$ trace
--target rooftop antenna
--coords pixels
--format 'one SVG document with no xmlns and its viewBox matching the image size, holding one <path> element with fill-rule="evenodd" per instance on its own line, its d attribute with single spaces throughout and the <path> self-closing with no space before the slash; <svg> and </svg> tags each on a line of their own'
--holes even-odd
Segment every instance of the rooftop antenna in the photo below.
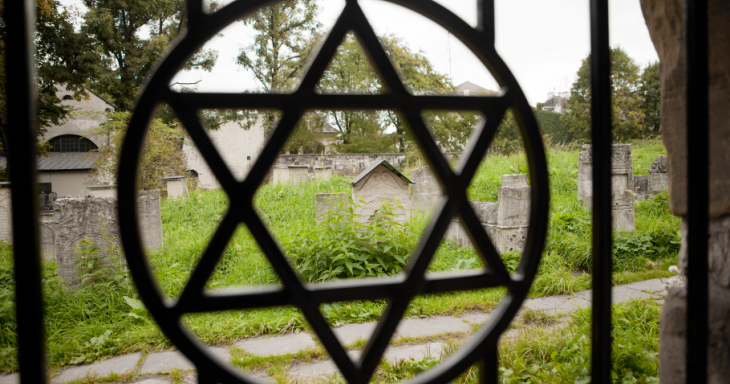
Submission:
<svg viewBox="0 0 730 384">
<path fill-rule="evenodd" d="M 448 37 L 447 36 L 448 42 L 448 46 L 449 64 L 449 74 L 450 78 L 452 81 L 453 82 L 452 70 L 451 59 L 450 37 L 450 31 L 447 31 Z"/>
</svg>

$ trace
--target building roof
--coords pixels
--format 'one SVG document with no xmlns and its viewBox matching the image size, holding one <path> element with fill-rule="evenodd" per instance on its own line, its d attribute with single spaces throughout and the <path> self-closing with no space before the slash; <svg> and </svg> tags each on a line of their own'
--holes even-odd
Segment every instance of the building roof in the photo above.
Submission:
<svg viewBox="0 0 730 384">
<path fill-rule="evenodd" d="M 84 170 L 91 170 L 98 154 L 85 152 L 70 152 L 66 153 L 49 153 L 48 156 L 39 156 L 37 162 L 37 167 L 38 171 L 61 171 Z M 0 157 L 0 167 L 7 167 L 7 157 Z"/>
<path fill-rule="evenodd" d="M 379 160 L 372 163 L 349 183 L 353 185 L 359 182 L 367 176 L 381 164 L 406 182 L 411 184 L 415 184 L 411 181 L 391 165 L 385 160 Z"/>
<path fill-rule="evenodd" d="M 488 95 L 495 94 L 495 92 L 482 87 L 468 81 L 456 86 L 455 89 L 457 94 L 464 94 L 464 92 L 467 88 L 469 91 L 469 95 L 476 96 L 481 94 Z"/>
</svg>

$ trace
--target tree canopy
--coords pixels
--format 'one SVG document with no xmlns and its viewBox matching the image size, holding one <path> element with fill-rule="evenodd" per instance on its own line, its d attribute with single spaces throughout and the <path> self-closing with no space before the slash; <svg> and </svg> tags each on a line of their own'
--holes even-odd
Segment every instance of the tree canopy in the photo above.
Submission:
<svg viewBox="0 0 730 384">
<path fill-rule="evenodd" d="M 651 74 L 654 69 L 647 68 L 646 82 L 643 81 L 644 76 L 640 74 L 640 67 L 620 47 L 611 48 L 610 56 L 611 64 L 612 112 L 612 133 L 615 141 L 623 141 L 655 135 L 658 131 L 656 123 L 646 117 L 658 116 L 658 108 L 651 108 L 649 113 L 645 108 L 648 106 L 646 96 L 650 94 L 658 99 L 659 93 L 658 85 L 654 88 L 653 78 Z M 571 95 L 566 104 L 566 110 L 561 119 L 567 128 L 572 140 L 590 140 L 590 105 L 591 101 L 590 86 L 590 54 L 583 61 L 571 90 Z M 658 67 L 655 76 L 658 80 Z"/>
</svg>

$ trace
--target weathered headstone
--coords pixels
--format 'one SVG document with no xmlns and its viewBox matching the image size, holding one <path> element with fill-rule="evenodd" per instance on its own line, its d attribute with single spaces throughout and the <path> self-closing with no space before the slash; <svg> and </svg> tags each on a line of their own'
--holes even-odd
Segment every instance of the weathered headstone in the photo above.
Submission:
<svg viewBox="0 0 730 384">
<path fill-rule="evenodd" d="M 384 160 L 380 160 L 372 163 L 351 182 L 352 188 L 352 198 L 356 206 L 355 212 L 358 216 L 361 223 L 371 222 L 371 216 L 382 207 L 384 203 L 391 204 L 397 216 L 396 221 L 403 223 L 409 221 L 411 203 L 409 189 L 410 180 Z"/>
<path fill-rule="evenodd" d="M 161 220 L 161 213 L 160 190 L 152 190 L 150 191 L 139 191 L 137 203 L 138 205 L 138 216 L 142 237 L 143 247 L 150 249 L 160 249 L 163 245 L 163 236 Z"/>
<path fill-rule="evenodd" d="M 272 166 L 272 178 L 273 184 L 286 183 L 289 179 L 289 170 L 288 166 Z"/>
<path fill-rule="evenodd" d="M 491 240 L 496 239 L 497 217 L 498 203 L 490 202 L 470 202 L 479 219 L 482 226 L 486 231 Z M 445 235 L 445 238 L 459 246 L 473 246 L 468 233 L 464 227 L 458 219 L 453 219 Z"/>
<path fill-rule="evenodd" d="M 529 227 L 529 221 L 531 189 L 527 182 L 527 176 L 522 174 L 515 174 L 502 176 L 502 186 L 498 191 L 499 199 L 497 213 L 497 226 L 494 240 L 495 246 L 500 253 L 522 251 Z"/>
<path fill-rule="evenodd" d="M 39 230 L 40 244 L 42 259 L 51 261 L 55 260 L 53 233 L 52 227 L 53 223 L 53 212 L 45 212 L 40 214 Z"/>
<path fill-rule="evenodd" d="M 167 193 L 167 197 L 173 199 L 186 197 L 188 193 L 187 180 L 185 176 L 172 176 L 163 178 L 166 183 Z"/>
<path fill-rule="evenodd" d="M 348 193 L 319 193 L 315 195 L 316 218 L 317 224 L 323 221 L 328 213 L 337 213 L 342 208 L 347 209 L 349 201 Z"/>
<path fill-rule="evenodd" d="M 615 230 L 624 231 L 633 231 L 635 227 L 634 200 L 632 193 L 634 189 L 634 182 L 630 144 L 613 144 L 611 153 L 612 191 L 612 203 L 613 225 Z M 592 209 L 592 145 L 583 145 L 584 151 L 579 154 L 578 185 L 578 198 L 584 201 Z"/>
<path fill-rule="evenodd" d="M 58 199 L 54 205 L 54 212 L 52 220 L 44 224 L 50 231 L 49 235 L 53 242 L 53 254 L 57 263 L 59 277 L 68 283 L 74 285 L 78 284 L 76 266 L 76 260 L 80 256 L 77 249 L 83 239 L 88 238 L 98 247 L 102 249 L 113 247 L 120 248 L 117 212 L 117 199 L 112 197 L 99 198 L 90 196 L 85 198 Z M 138 198 L 138 217 L 143 246 L 149 249 L 156 249 L 162 246 L 162 232 L 159 189 L 151 191 L 140 191 Z"/>
<path fill-rule="evenodd" d="M 332 174 L 332 167 L 328 166 L 324 166 L 326 167 L 315 167 L 314 170 L 314 178 L 317 180 L 328 180 L 331 178 Z"/>
<path fill-rule="evenodd" d="M 663 190 L 667 190 L 669 187 L 669 174 L 666 156 L 660 155 L 654 160 L 649 169 L 648 184 L 649 193 L 654 194 L 660 193 Z"/>
<path fill-rule="evenodd" d="M 87 186 L 92 196 L 99 198 L 107 198 L 105 197 L 116 198 L 117 196 L 117 185 L 97 185 L 95 186 Z"/>
<path fill-rule="evenodd" d="M 273 173 L 273 184 L 281 183 L 285 183 L 298 184 L 304 182 L 308 180 L 308 166 L 304 165 L 292 165 L 288 166 L 276 166 L 272 167 Z"/>
<path fill-rule="evenodd" d="M 415 169 L 411 171 L 411 177 L 413 184 L 411 188 L 412 190 L 412 208 L 418 211 L 423 211 L 427 214 L 431 213 L 440 200 L 443 194 L 442 189 L 435 176 L 428 165 Z"/>
<path fill-rule="evenodd" d="M 0 182 L 0 240 L 12 241 L 12 212 L 11 191 L 9 182 Z"/>
</svg>

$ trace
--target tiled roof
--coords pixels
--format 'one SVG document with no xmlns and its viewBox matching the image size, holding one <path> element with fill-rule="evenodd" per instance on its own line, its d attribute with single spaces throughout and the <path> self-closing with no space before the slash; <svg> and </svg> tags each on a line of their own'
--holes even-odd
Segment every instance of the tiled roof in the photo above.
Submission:
<svg viewBox="0 0 730 384">
<path fill-rule="evenodd" d="M 394 173 L 403 180 L 408 183 L 413 184 L 410 180 L 391 165 L 385 160 L 373 161 L 365 170 L 364 170 L 349 183 L 353 185 L 359 182 L 374 170 L 381 164 Z"/>
<path fill-rule="evenodd" d="M 66 153 L 49 153 L 48 156 L 39 156 L 37 162 L 38 171 L 91 170 L 93 167 L 94 162 L 99 155 L 95 153 L 75 152 L 70 152 Z M 7 158 L 3 156 L 4 157 L 0 157 L 0 167 L 7 167 Z"/>
</svg>

